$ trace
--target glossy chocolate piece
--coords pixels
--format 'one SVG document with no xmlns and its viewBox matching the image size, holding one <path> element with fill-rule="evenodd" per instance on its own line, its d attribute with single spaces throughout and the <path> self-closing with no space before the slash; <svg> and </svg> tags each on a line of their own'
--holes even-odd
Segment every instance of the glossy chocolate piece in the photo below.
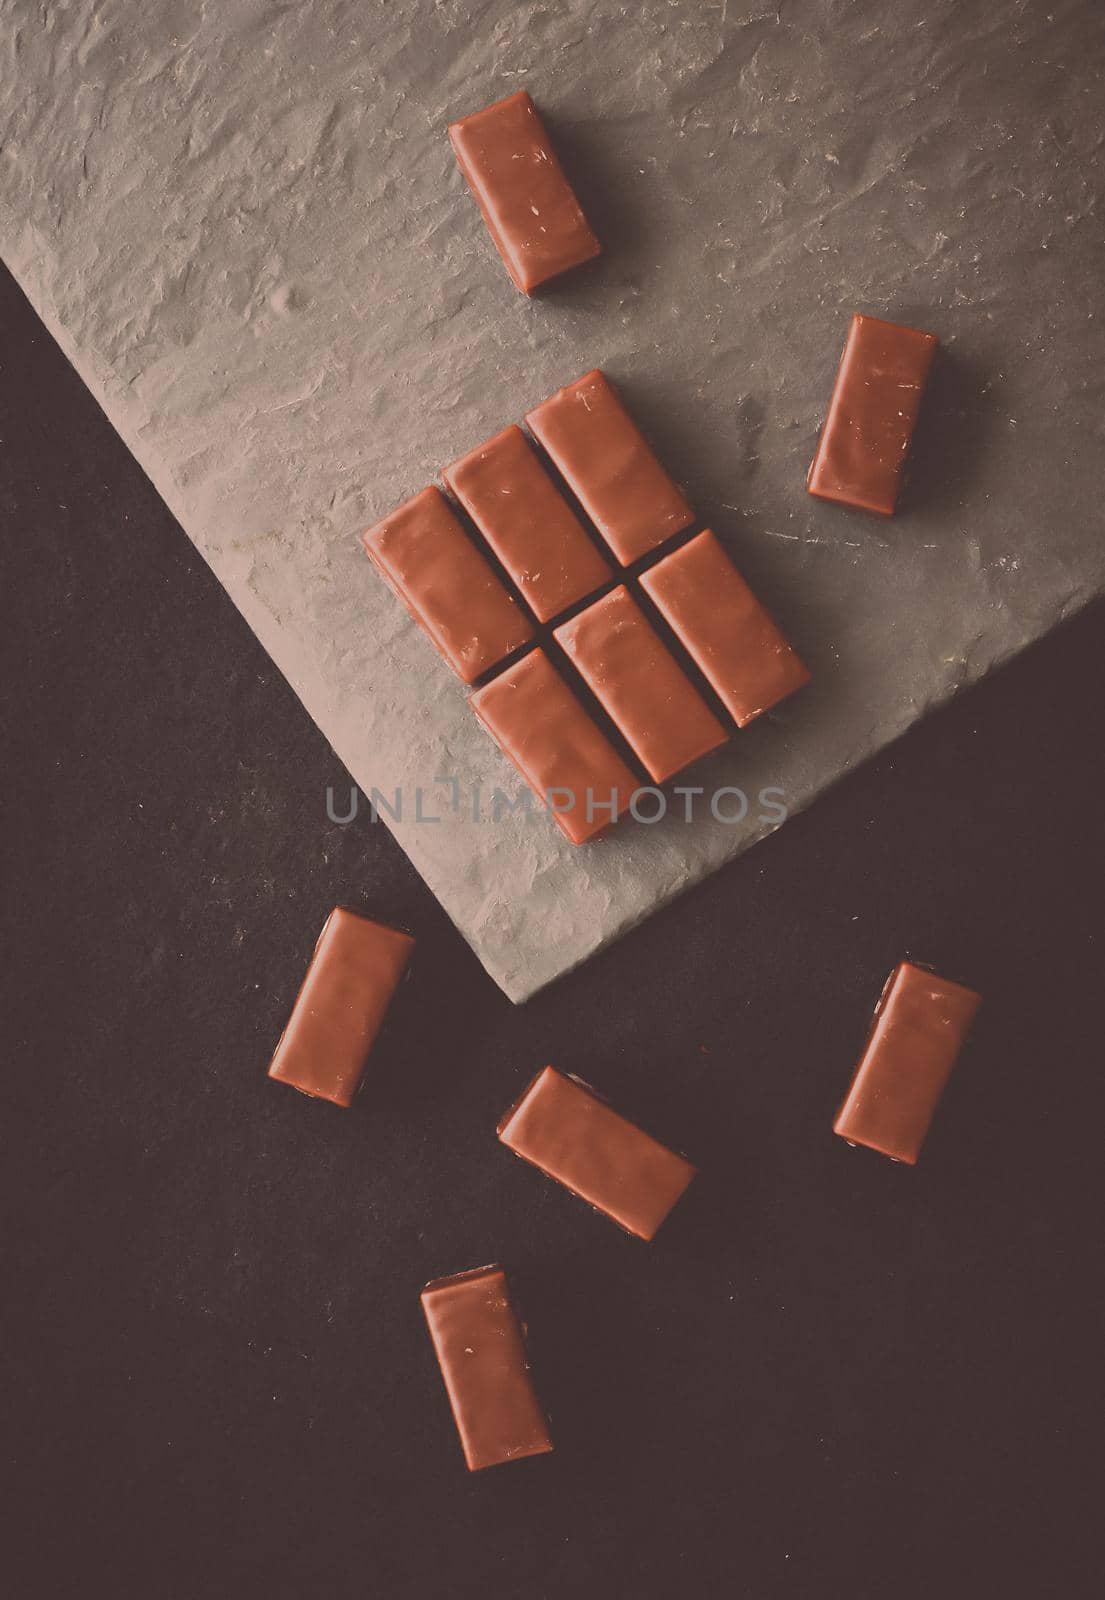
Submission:
<svg viewBox="0 0 1105 1600">
<path fill-rule="evenodd" d="M 808 682 L 810 674 L 765 609 L 760 604 L 712 531 L 706 530 L 641 575 L 641 585 L 737 723 L 742 727 Z"/>
<path fill-rule="evenodd" d="M 504 754 L 510 759 L 541 801 L 549 804 L 558 825 L 575 845 L 592 839 L 609 826 L 626 807 L 638 784 L 633 773 L 603 735 L 541 650 L 534 650 L 471 696 L 469 702 Z"/>
<path fill-rule="evenodd" d="M 620 586 L 553 631 L 556 638 L 656 783 L 662 783 L 727 740 L 727 731 L 686 676 L 624 586 Z"/>
<path fill-rule="evenodd" d="M 278 1044 L 268 1074 L 310 1096 L 348 1108 L 359 1086 L 366 1061 L 412 952 L 415 941 L 407 935 L 339 908 L 332 912 L 323 929 L 291 1015 Z"/>
<path fill-rule="evenodd" d="M 364 546 L 371 560 L 459 676 L 470 684 L 533 637 L 532 625 L 485 558 L 477 550 L 439 490 L 429 486 L 363 535 Z"/>
<path fill-rule="evenodd" d="M 548 621 L 604 585 L 613 572 L 546 471 L 519 427 L 512 425 L 443 470 L 443 479 L 484 536 L 539 621 Z"/>
<path fill-rule="evenodd" d="M 894 512 L 906 456 L 938 341 L 937 336 L 863 315 L 853 316 L 827 415 L 806 483 L 812 495 L 887 517 Z"/>
<path fill-rule="evenodd" d="M 976 992 L 905 961 L 892 972 L 877 1006 L 868 1040 L 851 1084 L 834 1122 L 834 1132 L 853 1144 L 861 1144 L 906 1164 L 915 1164 L 939 1100 L 982 998 Z"/>
<path fill-rule="evenodd" d="M 524 89 L 449 126 L 449 135 L 458 162 L 481 211 L 494 242 L 516 287 L 528 294 L 548 280 L 599 255 L 601 248 L 566 178 L 530 95 Z"/>
<path fill-rule="evenodd" d="M 684 496 L 665 471 L 602 371 L 595 370 L 560 391 L 526 415 L 526 422 L 622 565 L 629 564 L 692 523 L 695 517 Z"/>
<path fill-rule="evenodd" d="M 470 1472 L 553 1450 L 548 1424 L 534 1390 L 526 1358 L 523 1327 L 514 1308 L 503 1268 L 493 1265 L 430 1282 L 420 1297 Z"/>
<path fill-rule="evenodd" d="M 586 1086 L 549 1066 L 539 1073 L 498 1125 L 498 1137 L 507 1147 L 640 1238 L 650 1241 L 696 1174 L 695 1167 L 612 1110 Z"/>
</svg>

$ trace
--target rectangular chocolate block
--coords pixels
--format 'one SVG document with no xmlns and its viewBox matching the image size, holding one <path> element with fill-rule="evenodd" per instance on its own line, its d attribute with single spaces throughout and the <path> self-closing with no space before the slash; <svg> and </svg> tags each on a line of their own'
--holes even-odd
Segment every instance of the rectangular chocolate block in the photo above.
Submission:
<svg viewBox="0 0 1105 1600">
<path fill-rule="evenodd" d="M 704 531 L 641 575 L 640 583 L 740 728 L 808 682 L 810 674 L 763 606 L 759 603 L 711 530 Z"/>
<path fill-rule="evenodd" d="M 621 563 L 626 566 L 692 523 L 695 517 L 684 496 L 665 471 L 602 371 L 595 370 L 560 391 L 526 415 L 526 422 Z"/>
<path fill-rule="evenodd" d="M 552 278 L 599 255 L 601 248 L 566 178 L 530 95 L 524 89 L 449 126 L 449 135 L 458 162 L 515 286 L 527 294 Z"/>
<path fill-rule="evenodd" d="M 498 1125 L 498 1137 L 507 1147 L 639 1238 L 650 1241 L 696 1174 L 695 1167 L 612 1110 L 586 1086 L 549 1066 L 539 1073 Z"/>
<path fill-rule="evenodd" d="M 852 317 L 828 412 L 807 480 L 809 494 L 886 517 L 894 513 L 905 460 L 938 341 L 934 335 L 862 315 Z"/>
<path fill-rule="evenodd" d="M 637 787 L 636 778 L 583 708 L 541 650 L 533 650 L 470 697 L 470 704 L 508 759 L 512 761 L 537 796 L 549 806 L 559 827 L 575 845 L 599 835 L 625 809 Z"/>
<path fill-rule="evenodd" d="M 905 961 L 892 972 L 877 1005 L 867 1043 L 846 1096 L 834 1122 L 834 1132 L 852 1144 L 861 1144 L 906 1164 L 915 1164 L 941 1095 L 981 1001 L 978 993 Z"/>
<path fill-rule="evenodd" d="M 611 576 L 611 569 L 542 465 L 519 427 L 513 424 L 445 469 L 442 476 L 487 541 L 539 621 L 546 622 L 603 586 Z"/>
<path fill-rule="evenodd" d="M 468 684 L 533 638 L 532 624 L 485 558 L 480 554 L 438 489 L 429 486 L 361 536 L 371 560 L 459 676 Z"/>
<path fill-rule="evenodd" d="M 702 756 L 726 743 L 727 731 L 686 676 L 624 586 L 620 586 L 553 631 L 556 638 L 656 783 L 662 783 Z"/>
<path fill-rule="evenodd" d="M 420 1297 L 470 1472 L 553 1450 L 547 1421 L 535 1393 L 525 1353 L 523 1327 L 514 1308 L 503 1268 L 492 1265 L 428 1283 Z"/>
<path fill-rule="evenodd" d="M 269 1076 L 307 1094 L 348 1108 L 360 1083 L 366 1061 L 414 947 L 412 937 L 337 907 L 330 915 L 320 935 L 305 979 L 269 1067 Z"/>
</svg>

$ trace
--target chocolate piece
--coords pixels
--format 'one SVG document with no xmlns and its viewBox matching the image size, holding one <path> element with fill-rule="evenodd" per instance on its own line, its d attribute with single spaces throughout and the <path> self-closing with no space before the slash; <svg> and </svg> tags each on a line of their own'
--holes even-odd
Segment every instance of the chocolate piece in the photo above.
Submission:
<svg viewBox="0 0 1105 1600">
<path fill-rule="evenodd" d="M 640 583 L 736 722 L 741 727 L 808 682 L 810 674 L 730 560 L 714 533 L 707 529 L 641 575 Z"/>
<path fill-rule="evenodd" d="M 469 698 L 471 706 L 503 751 L 537 794 L 551 809 L 558 825 L 572 842 L 579 845 L 604 830 L 627 805 L 638 784 L 632 772 L 601 733 L 541 650 L 535 650 L 508 668 Z"/>
<path fill-rule="evenodd" d="M 363 543 L 371 560 L 460 677 L 469 684 L 532 638 L 533 629 L 525 614 L 469 538 L 440 491 L 429 486 L 363 535 Z"/>
<path fill-rule="evenodd" d="M 518 426 L 512 425 L 443 470 L 443 479 L 477 525 L 539 621 L 546 622 L 601 587 L 611 576 L 611 570 L 546 472 Z"/>
<path fill-rule="evenodd" d="M 938 340 L 935 335 L 857 314 L 852 319 L 824 426 L 807 479 L 808 492 L 816 496 L 887 517 L 894 512 L 905 460 Z"/>
<path fill-rule="evenodd" d="M 428 1283 L 420 1296 L 470 1472 L 553 1450 L 547 1422 L 534 1391 L 525 1354 L 523 1327 L 514 1308 L 503 1268 L 492 1265 Z"/>
<path fill-rule="evenodd" d="M 602 371 L 595 370 L 557 393 L 525 416 L 527 423 L 621 563 L 626 566 L 693 522 L 695 516 L 683 495 L 664 470 Z"/>
<path fill-rule="evenodd" d="M 904 1163 L 915 1164 L 940 1097 L 982 998 L 975 992 L 905 961 L 890 976 L 878 1003 L 866 1045 L 847 1094 L 834 1122 L 834 1132 L 853 1144 L 862 1144 Z"/>
<path fill-rule="evenodd" d="M 553 631 L 557 639 L 656 783 L 662 783 L 688 765 L 726 742 L 727 732 L 671 655 L 624 586 L 620 586 Z"/>
<path fill-rule="evenodd" d="M 449 126 L 449 135 L 458 163 L 481 210 L 494 242 L 516 287 L 527 294 L 548 280 L 599 255 L 602 250 L 566 178 L 529 94 L 524 89 Z"/>
<path fill-rule="evenodd" d="M 348 1108 L 356 1092 L 370 1051 L 415 944 L 410 936 L 337 907 L 330 915 L 320 935 L 305 978 L 269 1068 L 269 1077 L 287 1083 L 308 1095 Z"/>
<path fill-rule="evenodd" d="M 586 1086 L 549 1066 L 540 1072 L 498 1125 L 498 1136 L 506 1146 L 641 1239 L 650 1240 L 697 1173 L 695 1167 L 612 1110 Z"/>
</svg>

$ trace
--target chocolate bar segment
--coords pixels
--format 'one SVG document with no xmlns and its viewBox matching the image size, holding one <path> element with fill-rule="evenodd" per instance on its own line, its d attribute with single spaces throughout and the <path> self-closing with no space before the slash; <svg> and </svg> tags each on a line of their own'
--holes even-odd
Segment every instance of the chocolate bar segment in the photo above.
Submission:
<svg viewBox="0 0 1105 1600">
<path fill-rule="evenodd" d="M 268 1075 L 309 1095 L 348 1108 L 360 1083 L 369 1054 L 414 947 L 414 940 L 408 935 L 359 916 L 337 907 L 325 924 L 289 1020 L 277 1046 Z"/>
<path fill-rule="evenodd" d="M 982 999 L 976 992 L 905 961 L 891 974 L 876 1009 L 868 1041 L 846 1096 L 834 1122 L 834 1132 L 852 1144 L 861 1144 L 903 1163 L 915 1164 L 941 1095 Z"/>
<path fill-rule="evenodd" d="M 535 650 L 508 668 L 469 698 L 471 705 L 504 754 L 510 759 L 542 802 L 548 806 L 560 828 L 575 845 L 596 837 L 626 809 L 638 783 L 633 773 L 603 735 L 541 650 Z"/>
<path fill-rule="evenodd" d="M 905 461 L 938 341 L 934 335 L 866 316 L 853 316 L 827 415 L 806 483 L 812 495 L 887 517 L 894 513 Z"/>
<path fill-rule="evenodd" d="M 694 515 L 684 496 L 665 471 L 602 371 L 595 370 L 557 393 L 526 415 L 526 422 L 620 562 L 626 566 L 693 522 Z"/>
<path fill-rule="evenodd" d="M 498 1136 L 506 1146 L 641 1239 L 651 1240 L 696 1173 L 695 1167 L 612 1110 L 586 1086 L 549 1066 L 539 1073 L 498 1125 Z"/>
<path fill-rule="evenodd" d="M 443 479 L 484 536 L 539 621 L 546 622 L 601 587 L 611 576 L 611 569 L 542 465 L 519 427 L 512 425 L 443 470 Z"/>
<path fill-rule="evenodd" d="M 727 731 L 686 676 L 624 586 L 620 586 L 553 631 L 557 639 L 655 782 L 661 783 L 727 741 Z"/>
<path fill-rule="evenodd" d="M 526 1358 L 523 1329 L 512 1302 L 504 1270 L 495 1264 L 429 1283 L 420 1297 L 470 1472 L 553 1450 L 547 1421 L 535 1393 Z"/>
<path fill-rule="evenodd" d="M 740 728 L 807 683 L 811 675 L 765 609 L 760 604 L 712 531 L 706 530 L 642 574 L 639 582 Z"/>
<path fill-rule="evenodd" d="M 533 637 L 532 625 L 490 565 L 473 544 L 439 490 L 429 486 L 363 535 L 363 544 L 372 561 L 459 676 L 470 684 Z"/>
<path fill-rule="evenodd" d="M 601 248 L 564 174 L 531 98 L 526 91 L 520 91 L 449 126 L 449 136 L 461 169 L 478 204 L 494 242 L 516 287 L 527 293 L 552 278 L 599 255 Z"/>
</svg>

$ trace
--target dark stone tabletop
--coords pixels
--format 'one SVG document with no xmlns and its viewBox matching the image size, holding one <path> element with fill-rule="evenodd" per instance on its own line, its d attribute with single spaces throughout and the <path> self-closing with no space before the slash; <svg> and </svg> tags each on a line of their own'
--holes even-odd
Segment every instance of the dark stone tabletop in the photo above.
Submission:
<svg viewBox="0 0 1105 1600">
<path fill-rule="evenodd" d="M 1 724 L 3 735 L 3 1418 L 5 1589 L 20 1599 L 200 1600 L 578 1596 L 1080 1596 L 1098 1593 L 1097 1503 L 1089 1472 L 1100 1367 L 1102 737 L 1103 612 L 1098 606 L 938 713 L 752 852 L 523 1008 L 502 996 L 383 828 L 327 821 L 324 791 L 348 783 L 339 763 L 7 276 L 0 279 Z M 701 1177 L 651 1248 L 631 1240 L 497 1147 L 493 1124 L 527 1076 L 547 1060 L 580 1074 L 701 1165 Z M 980 987 L 986 1007 L 915 1171 L 845 1148 L 829 1127 L 888 966 L 908 952 Z M 553 1456 L 467 1477 L 417 1302 L 425 1279 L 495 1258 L 509 1267 L 530 1326 L 532 1359 L 556 1432 Z M 325 913 L 339 900 L 412 929 L 420 948 L 361 1097 L 345 1114 L 267 1082 L 264 1070 Z"/>
</svg>

